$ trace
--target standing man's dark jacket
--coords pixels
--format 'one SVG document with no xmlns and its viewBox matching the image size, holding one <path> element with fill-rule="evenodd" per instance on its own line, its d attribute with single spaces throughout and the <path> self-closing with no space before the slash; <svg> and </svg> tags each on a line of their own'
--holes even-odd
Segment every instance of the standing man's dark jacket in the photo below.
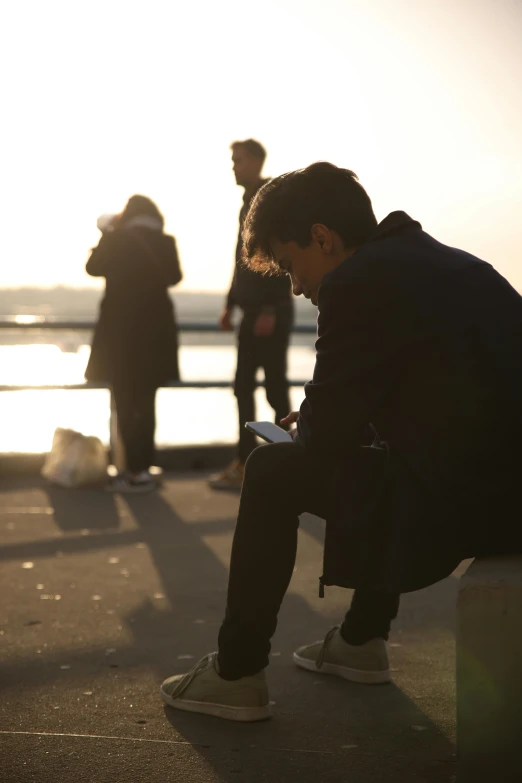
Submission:
<svg viewBox="0 0 522 783">
<path fill-rule="evenodd" d="M 239 233 L 236 248 L 234 272 L 230 290 L 227 299 L 227 307 L 239 306 L 243 310 L 268 308 L 283 304 L 292 305 L 291 285 L 288 278 L 279 276 L 265 276 L 251 270 L 242 263 L 241 258 L 243 244 L 242 239 L 242 228 L 252 200 L 257 192 L 267 180 L 262 180 L 254 191 L 245 191 L 243 202 L 239 217 Z"/>
<path fill-rule="evenodd" d="M 518 490 L 522 468 L 522 298 L 490 265 L 465 252 L 441 245 L 403 212 L 393 212 L 378 227 L 374 237 L 325 277 L 319 291 L 317 357 L 313 380 L 305 388 L 306 395 L 298 423 L 298 443 L 336 466 L 331 491 L 332 505 L 327 519 L 323 583 L 352 587 L 367 586 L 399 592 L 418 589 L 447 576 L 464 557 L 519 551 L 522 542 Z M 384 444 L 380 450 L 361 447 L 373 443 L 371 424 Z"/>
<path fill-rule="evenodd" d="M 95 329 L 90 358 L 86 371 L 86 379 L 112 383 L 116 380 L 132 383 L 141 382 L 158 387 L 169 381 L 179 379 L 177 331 L 173 304 L 167 290 L 181 281 L 182 275 L 174 238 L 162 232 L 141 227 L 120 229 L 104 234 L 88 260 L 86 270 L 89 275 L 106 277 L 106 293 L 101 303 L 99 319 Z"/>
</svg>

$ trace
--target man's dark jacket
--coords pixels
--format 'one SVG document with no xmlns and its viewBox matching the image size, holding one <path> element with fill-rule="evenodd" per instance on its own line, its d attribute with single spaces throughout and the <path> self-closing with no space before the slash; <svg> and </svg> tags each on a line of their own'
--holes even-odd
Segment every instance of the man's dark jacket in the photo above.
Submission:
<svg viewBox="0 0 522 783">
<path fill-rule="evenodd" d="M 239 218 L 239 232 L 236 247 L 234 273 L 227 299 L 227 307 L 239 306 L 243 310 L 253 310 L 272 309 L 279 306 L 286 308 L 293 305 L 290 281 L 287 276 L 277 276 L 263 275 L 248 268 L 242 261 L 242 228 L 251 203 L 257 192 L 267 180 L 261 180 L 256 188 L 245 192 Z"/>
<path fill-rule="evenodd" d="M 522 298 L 490 265 L 465 252 L 441 245 L 403 212 L 393 212 L 377 227 L 374 237 L 325 277 L 319 291 L 317 356 L 313 379 L 305 388 L 306 398 L 299 413 L 298 442 L 315 455 L 334 464 L 326 531 L 323 583 L 403 592 L 422 588 L 448 575 L 466 557 L 522 551 L 519 486 L 522 470 Z M 383 443 L 380 449 L 371 448 L 374 429 Z"/>
</svg>

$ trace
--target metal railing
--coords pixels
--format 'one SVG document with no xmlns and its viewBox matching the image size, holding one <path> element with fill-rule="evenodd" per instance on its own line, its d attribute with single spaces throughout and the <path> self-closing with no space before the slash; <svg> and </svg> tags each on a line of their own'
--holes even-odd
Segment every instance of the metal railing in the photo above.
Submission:
<svg viewBox="0 0 522 783">
<path fill-rule="evenodd" d="M 0 319 L 0 329 L 20 331 L 33 330 L 51 330 L 68 331 L 93 330 L 96 322 L 91 319 L 72 320 L 58 317 L 30 316 L 5 316 Z M 85 381 L 79 384 L 25 385 L 0 385 L 0 391 L 16 391 L 35 390 L 42 391 L 65 390 L 69 391 L 76 390 L 109 389 L 109 384 Z M 113 462 L 119 470 L 124 468 L 124 452 L 118 430 L 117 416 L 112 392 L 110 398 L 110 418 L 109 425 L 110 447 Z M 199 381 L 175 381 L 165 384 L 162 388 L 202 389 L 209 388 L 232 388 L 232 380 L 228 381 L 207 380 Z M 212 322 L 188 322 L 178 322 L 178 331 L 189 333 L 214 333 L 221 332 L 219 325 Z M 293 327 L 293 332 L 303 334 L 316 334 L 316 325 L 300 324 Z M 306 381 L 300 380 L 288 380 L 289 387 L 303 387 Z M 257 382 L 256 387 L 264 387 L 264 382 Z"/>
<path fill-rule="evenodd" d="M 97 323 L 92 319 L 77 319 L 73 320 L 59 317 L 37 316 L 29 315 L 25 316 L 5 316 L 0 319 L 0 329 L 21 331 L 32 330 L 85 331 L 92 331 Z M 81 390 L 104 389 L 110 388 L 107 384 L 86 381 L 78 384 L 22 385 L 0 385 L 0 391 L 45 390 Z M 194 381 L 173 381 L 164 386 L 168 388 L 192 388 L 196 389 L 215 388 L 230 388 L 233 381 L 204 380 Z M 217 323 L 211 322 L 198 322 L 184 321 L 178 323 L 178 331 L 189 333 L 219 333 L 224 334 Z M 313 324 L 295 324 L 292 331 L 298 334 L 316 334 L 316 328 Z M 305 380 L 289 380 L 289 386 L 294 387 L 304 386 Z M 258 382 L 257 386 L 264 386 L 264 382 Z"/>
<path fill-rule="evenodd" d="M 47 330 L 68 330 L 72 331 L 83 330 L 93 330 L 97 322 L 90 318 L 76 319 L 75 320 L 56 316 L 49 316 L 19 315 L 17 316 L 6 316 L 0 317 L 0 329 Z M 183 332 L 222 332 L 218 324 L 214 322 L 183 321 L 178 323 L 178 329 Z M 313 324 L 293 324 L 293 333 L 315 334 L 317 327 Z"/>
</svg>

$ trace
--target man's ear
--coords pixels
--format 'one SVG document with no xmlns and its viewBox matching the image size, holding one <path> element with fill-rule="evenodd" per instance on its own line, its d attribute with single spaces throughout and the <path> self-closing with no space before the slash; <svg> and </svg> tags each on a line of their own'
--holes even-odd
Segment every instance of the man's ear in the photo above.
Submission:
<svg viewBox="0 0 522 783">
<path fill-rule="evenodd" d="M 324 253 L 331 253 L 333 246 L 333 238 L 330 230 L 323 224 L 316 223 L 311 227 L 311 237 L 313 242 L 316 242 Z"/>
</svg>

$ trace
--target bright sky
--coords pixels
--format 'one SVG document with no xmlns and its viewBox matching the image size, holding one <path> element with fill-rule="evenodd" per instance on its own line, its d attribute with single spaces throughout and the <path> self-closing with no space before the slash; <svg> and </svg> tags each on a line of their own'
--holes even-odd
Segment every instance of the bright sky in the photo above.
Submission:
<svg viewBox="0 0 522 783">
<path fill-rule="evenodd" d="M 88 0 L 21 0 L 3 3 L 0 12 L 0 65 L 3 76 L 0 92 L 2 163 L 0 205 L 3 229 L 0 286 L 37 285 L 100 285 L 83 272 L 88 249 L 99 240 L 95 219 L 103 212 L 120 211 L 130 194 L 140 192 L 153 198 L 166 216 L 167 229 L 177 237 L 188 290 L 224 290 L 229 283 L 241 196 L 231 171 L 229 143 L 237 138 L 257 137 L 269 150 L 265 174 L 273 176 L 321 159 L 354 169 L 370 194 L 379 220 L 394 209 L 405 209 L 439 239 L 485 257 L 522 290 L 522 4 L 519 0 L 192 0 Z"/>
</svg>

